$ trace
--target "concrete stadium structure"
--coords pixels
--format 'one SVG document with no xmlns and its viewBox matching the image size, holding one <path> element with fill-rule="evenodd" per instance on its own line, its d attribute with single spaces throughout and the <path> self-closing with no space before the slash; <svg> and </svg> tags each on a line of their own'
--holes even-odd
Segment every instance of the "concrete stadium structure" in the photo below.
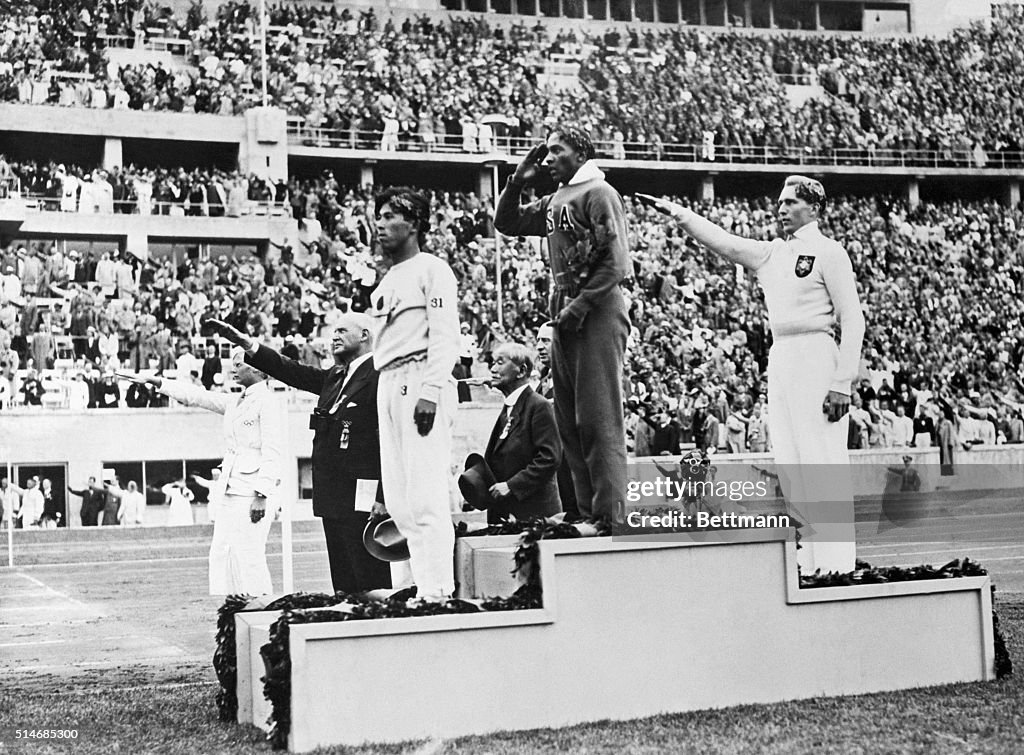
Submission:
<svg viewBox="0 0 1024 755">
<path fill-rule="evenodd" d="M 103 468 L 131 468 L 144 470 L 138 481 L 141 489 L 154 487 L 148 465 L 166 476 L 168 467 L 204 469 L 220 460 L 224 452 L 220 415 L 200 410 L 174 407 L 161 409 L 124 409 L 58 410 L 18 409 L 0 414 L 0 475 L 8 462 L 19 480 L 19 471 L 46 469 L 55 480 L 65 480 L 77 489 L 90 475 L 99 478 Z M 851 452 L 855 494 L 861 497 L 881 496 L 890 482 L 885 469 L 902 465 L 901 457 L 909 452 L 922 475 L 922 490 L 989 490 L 1024 489 L 1024 445 L 976 446 L 970 452 L 958 455 L 956 477 L 939 477 L 938 449 L 875 449 Z M 289 413 L 285 474 L 281 488 L 293 503 L 294 518 L 311 519 L 309 454 L 312 447 L 312 433 L 308 428 L 308 416 L 314 404 L 293 393 Z M 456 510 L 461 500 L 455 482 L 467 454 L 484 450 L 499 406 L 493 399 L 460 404 L 457 412 L 451 470 L 451 499 Z M 763 467 L 771 462 L 771 454 L 716 455 L 720 479 L 746 479 L 755 465 Z M 71 497 L 66 518 L 71 527 L 80 527 L 80 499 Z M 156 524 L 161 520 L 155 516 L 148 521 Z"/>
</svg>

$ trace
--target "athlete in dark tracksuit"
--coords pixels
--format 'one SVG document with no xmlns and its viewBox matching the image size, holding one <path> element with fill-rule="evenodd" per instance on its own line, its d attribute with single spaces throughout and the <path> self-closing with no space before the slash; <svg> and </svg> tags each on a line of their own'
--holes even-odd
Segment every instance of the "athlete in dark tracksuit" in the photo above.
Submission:
<svg viewBox="0 0 1024 755">
<path fill-rule="evenodd" d="M 586 136 L 571 128 L 554 130 L 545 145 L 534 149 L 509 181 L 498 202 L 494 226 L 509 236 L 547 236 L 554 285 L 549 314 L 555 323 L 552 345 L 552 369 L 556 422 L 574 483 L 580 514 L 622 520 L 626 482 L 626 456 L 622 388 L 624 354 L 629 328 L 627 309 L 620 285 L 631 273 L 624 202 L 591 159 L 594 151 Z M 535 176 L 542 160 L 560 186 L 554 193 L 524 206 L 520 204 L 523 185 Z"/>
</svg>

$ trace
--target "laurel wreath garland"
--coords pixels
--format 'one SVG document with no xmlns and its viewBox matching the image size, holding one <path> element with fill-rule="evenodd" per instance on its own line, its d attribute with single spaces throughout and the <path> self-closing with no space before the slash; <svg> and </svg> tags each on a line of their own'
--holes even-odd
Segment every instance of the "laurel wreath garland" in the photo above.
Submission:
<svg viewBox="0 0 1024 755">
<path fill-rule="evenodd" d="M 956 559 L 938 568 L 928 565 L 912 567 L 874 567 L 865 561 L 857 560 L 855 571 L 843 574 L 834 572 L 825 574 L 800 575 L 800 588 L 812 588 L 929 580 L 981 576 L 985 576 L 989 573 L 976 562 L 968 558 L 962 560 Z"/>
<path fill-rule="evenodd" d="M 269 642 L 260 649 L 268 674 L 263 678 L 265 693 L 272 705 L 270 740 L 276 749 L 285 749 L 290 728 L 290 659 L 288 653 L 289 625 L 299 623 L 404 617 L 485 611 L 521 610 L 541 607 L 537 541 L 544 539 L 561 539 L 608 533 L 605 522 L 575 525 L 537 519 L 520 521 L 513 520 L 471 531 L 462 522 L 455 532 L 458 537 L 522 534 L 515 556 L 516 571 L 523 574 L 525 584 L 508 598 L 492 598 L 479 602 L 452 600 L 442 603 L 409 603 L 402 594 L 384 602 L 361 595 L 314 593 L 298 593 L 281 597 L 265 605 L 264 600 L 245 595 L 229 595 L 218 612 L 216 646 L 213 663 L 220 686 L 216 698 L 220 721 L 234 721 L 237 717 L 237 659 L 235 655 L 235 614 L 242 611 L 282 611 L 281 615 L 271 627 Z M 343 605 L 344 610 L 316 610 Z"/>
<path fill-rule="evenodd" d="M 220 721 L 236 721 L 238 707 L 236 694 L 237 672 L 235 614 L 245 611 L 282 610 L 323 607 L 339 602 L 340 597 L 321 593 L 305 593 L 301 592 L 284 596 L 266 604 L 263 599 L 247 595 L 228 595 L 218 612 L 216 646 L 213 658 L 213 664 L 220 686 L 216 697 Z"/>
<path fill-rule="evenodd" d="M 281 611 L 280 615 L 270 628 L 268 643 L 260 649 L 267 673 L 263 678 L 265 695 L 272 705 L 271 728 L 268 738 L 275 749 L 286 749 L 291 723 L 291 665 L 289 651 L 289 628 L 295 624 L 530 609 L 542 607 L 539 559 L 539 541 L 611 535 L 611 524 L 605 519 L 571 523 L 536 518 L 521 521 L 511 520 L 471 531 L 464 522 L 456 526 L 456 537 L 521 535 L 514 556 L 515 570 L 523 584 L 512 596 L 481 601 L 449 600 L 441 603 L 408 601 L 408 590 L 382 601 L 362 594 L 298 593 L 281 597 L 267 604 L 250 596 L 229 595 L 218 612 L 217 645 L 213 660 L 220 687 L 216 698 L 221 721 L 233 721 L 237 718 L 235 638 L 235 614 L 241 611 Z M 856 570 L 850 574 L 800 575 L 800 587 L 809 589 L 829 587 L 987 575 L 986 571 L 973 560 L 959 559 L 937 568 L 927 565 L 909 568 L 873 566 L 858 560 Z M 993 609 L 995 653 L 997 679 L 1012 675 L 1012 662 Z"/>
</svg>

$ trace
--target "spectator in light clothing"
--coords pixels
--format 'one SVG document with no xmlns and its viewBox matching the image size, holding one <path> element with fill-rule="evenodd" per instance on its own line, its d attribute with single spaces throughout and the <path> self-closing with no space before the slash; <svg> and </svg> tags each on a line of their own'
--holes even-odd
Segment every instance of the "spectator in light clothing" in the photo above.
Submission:
<svg viewBox="0 0 1024 755">
<path fill-rule="evenodd" d="M 33 476 L 28 482 L 22 496 L 20 515 L 21 528 L 39 527 L 44 510 L 44 497 L 39 487 L 40 483 L 38 476 Z"/>
<path fill-rule="evenodd" d="M 145 496 L 139 491 L 136 481 L 128 481 L 126 493 L 122 496 L 118 516 L 118 521 L 123 526 L 141 526 L 143 522 L 143 515 L 146 503 Z"/>
<path fill-rule="evenodd" d="M 904 405 L 897 403 L 895 410 L 895 417 L 892 421 L 892 445 L 899 447 L 912 445 L 914 440 L 914 424 L 912 419 L 906 415 L 906 411 Z"/>
<path fill-rule="evenodd" d="M 3 475 L 0 479 L 0 522 L 2 527 L 16 526 L 20 526 L 20 513 L 23 490 L 9 481 L 7 477 Z"/>
</svg>

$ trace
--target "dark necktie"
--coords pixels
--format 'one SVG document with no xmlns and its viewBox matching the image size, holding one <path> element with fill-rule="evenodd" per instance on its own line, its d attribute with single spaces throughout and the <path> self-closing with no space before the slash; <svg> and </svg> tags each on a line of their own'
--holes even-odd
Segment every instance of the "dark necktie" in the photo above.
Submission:
<svg viewBox="0 0 1024 755">
<path fill-rule="evenodd" d="M 501 428 L 499 435 L 499 439 L 504 439 L 507 437 L 509 429 L 509 409 L 508 405 L 504 405 L 499 417 L 497 426 Z"/>
<path fill-rule="evenodd" d="M 348 365 L 345 369 L 341 376 L 338 385 L 338 395 L 329 410 L 329 414 L 336 412 L 344 397 L 344 393 L 343 389 L 348 376 Z"/>
</svg>

